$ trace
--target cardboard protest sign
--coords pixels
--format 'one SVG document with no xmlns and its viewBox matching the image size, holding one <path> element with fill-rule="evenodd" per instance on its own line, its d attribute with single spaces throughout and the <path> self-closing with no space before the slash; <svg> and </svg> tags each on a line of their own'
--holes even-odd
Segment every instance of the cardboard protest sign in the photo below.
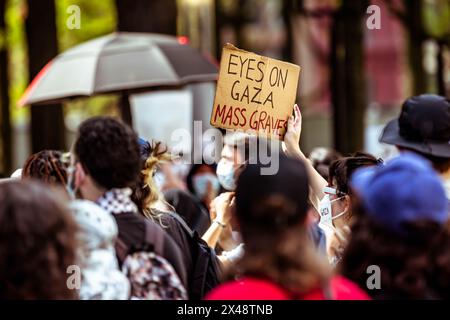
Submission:
<svg viewBox="0 0 450 320">
<path fill-rule="evenodd" d="M 258 134 L 272 136 L 276 131 L 280 136 L 275 137 L 283 139 L 287 126 L 287 121 L 292 112 L 296 97 L 300 66 L 262 56 L 239 49 L 230 44 L 226 44 L 223 49 L 214 104 L 210 122 L 212 126 L 227 129 L 239 129 L 244 131 L 253 130 Z"/>
</svg>

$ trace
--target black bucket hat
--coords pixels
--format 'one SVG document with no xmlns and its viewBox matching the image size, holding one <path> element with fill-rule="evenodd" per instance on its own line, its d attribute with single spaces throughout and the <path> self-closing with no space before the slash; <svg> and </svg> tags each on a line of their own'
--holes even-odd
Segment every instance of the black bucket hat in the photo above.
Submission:
<svg viewBox="0 0 450 320">
<path fill-rule="evenodd" d="M 450 158 L 450 102 L 447 98 L 437 95 L 427 94 L 410 98 L 404 102 L 399 118 L 391 121 L 386 125 L 379 140 L 380 142 L 414 150 L 427 155 L 445 158 Z"/>
</svg>

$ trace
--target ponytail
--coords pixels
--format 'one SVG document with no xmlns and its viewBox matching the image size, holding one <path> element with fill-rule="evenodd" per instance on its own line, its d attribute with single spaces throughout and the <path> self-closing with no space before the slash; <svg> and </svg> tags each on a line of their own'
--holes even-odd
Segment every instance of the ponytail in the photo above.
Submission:
<svg viewBox="0 0 450 320">
<path fill-rule="evenodd" d="M 156 185 L 153 177 L 157 169 L 160 164 L 171 160 L 171 156 L 166 146 L 161 142 L 152 142 L 152 144 L 149 143 L 145 146 L 148 156 L 143 162 L 143 166 L 140 175 L 140 182 L 134 189 L 132 198 L 138 207 L 140 212 L 146 217 L 150 219 L 158 219 L 161 223 L 161 214 L 152 210 L 152 206 L 159 201 L 164 201 L 162 194 Z"/>
</svg>

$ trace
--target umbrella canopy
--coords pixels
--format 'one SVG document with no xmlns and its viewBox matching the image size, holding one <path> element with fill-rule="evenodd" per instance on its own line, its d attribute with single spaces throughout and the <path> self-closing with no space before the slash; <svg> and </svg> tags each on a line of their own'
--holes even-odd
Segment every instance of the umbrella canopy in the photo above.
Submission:
<svg viewBox="0 0 450 320">
<path fill-rule="evenodd" d="M 215 81 L 217 77 L 217 66 L 206 58 L 197 50 L 187 45 L 180 44 L 176 37 L 154 34 L 120 32 L 101 37 L 76 46 L 59 55 L 47 64 L 34 79 L 20 100 L 19 105 L 57 102 L 65 99 L 92 96 L 98 94 L 138 91 L 154 87 L 164 87 L 181 86 L 189 83 Z"/>
</svg>

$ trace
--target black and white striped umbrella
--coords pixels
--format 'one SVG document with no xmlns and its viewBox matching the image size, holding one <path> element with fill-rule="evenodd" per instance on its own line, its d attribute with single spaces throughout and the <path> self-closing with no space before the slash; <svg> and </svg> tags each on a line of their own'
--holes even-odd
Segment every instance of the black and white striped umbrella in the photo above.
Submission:
<svg viewBox="0 0 450 320">
<path fill-rule="evenodd" d="M 217 81 L 218 70 L 217 65 L 205 57 L 197 50 L 186 44 L 182 44 L 176 37 L 156 34 L 136 33 L 114 33 L 84 43 L 70 49 L 56 57 L 45 66 L 35 78 L 29 86 L 18 103 L 22 105 L 57 102 L 67 99 L 81 97 L 87 97 L 99 94 L 127 92 L 136 92 L 156 87 L 167 87 L 180 86 L 191 83 Z"/>
</svg>

